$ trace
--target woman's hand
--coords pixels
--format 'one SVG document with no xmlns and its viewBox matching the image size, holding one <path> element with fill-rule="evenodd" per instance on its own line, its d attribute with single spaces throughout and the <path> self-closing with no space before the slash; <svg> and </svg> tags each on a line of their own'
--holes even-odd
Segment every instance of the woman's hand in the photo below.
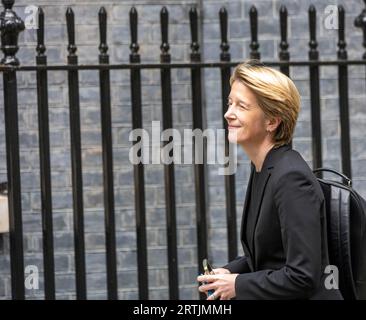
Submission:
<svg viewBox="0 0 366 320">
<path fill-rule="evenodd" d="M 215 268 L 217 269 L 213 269 L 214 274 L 230 274 L 230 271 L 228 269 L 222 268 Z"/>
<path fill-rule="evenodd" d="M 202 275 L 197 277 L 197 281 L 202 282 L 206 282 L 206 284 L 200 286 L 199 291 L 207 294 L 207 290 L 214 290 L 214 293 L 212 295 L 208 296 L 207 300 L 213 300 L 217 299 L 224 300 L 229 300 L 236 296 L 235 289 L 235 280 L 238 274 L 225 273 L 225 274 L 206 275 Z M 223 269 L 222 267 L 218 269 Z"/>
</svg>

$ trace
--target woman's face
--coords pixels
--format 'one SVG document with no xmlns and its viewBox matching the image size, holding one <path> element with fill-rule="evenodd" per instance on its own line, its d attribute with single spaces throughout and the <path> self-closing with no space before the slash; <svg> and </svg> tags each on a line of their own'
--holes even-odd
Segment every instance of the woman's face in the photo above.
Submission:
<svg viewBox="0 0 366 320">
<path fill-rule="evenodd" d="M 228 124 L 228 140 L 232 143 L 237 143 L 243 145 L 256 145 L 261 143 L 267 135 L 266 128 L 266 121 L 264 113 L 258 105 L 255 95 L 247 86 L 236 80 L 233 83 L 231 87 L 231 91 L 228 98 L 228 109 L 224 116 Z"/>
</svg>

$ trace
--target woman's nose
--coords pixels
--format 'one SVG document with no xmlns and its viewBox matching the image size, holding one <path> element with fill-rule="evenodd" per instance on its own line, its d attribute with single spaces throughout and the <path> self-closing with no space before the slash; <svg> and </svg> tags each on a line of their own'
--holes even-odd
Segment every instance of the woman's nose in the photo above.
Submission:
<svg viewBox="0 0 366 320">
<path fill-rule="evenodd" d="M 236 118 L 235 117 L 235 113 L 234 115 L 233 109 L 234 109 L 232 105 L 230 105 L 228 109 L 224 115 L 224 118 L 227 120 Z"/>
</svg>

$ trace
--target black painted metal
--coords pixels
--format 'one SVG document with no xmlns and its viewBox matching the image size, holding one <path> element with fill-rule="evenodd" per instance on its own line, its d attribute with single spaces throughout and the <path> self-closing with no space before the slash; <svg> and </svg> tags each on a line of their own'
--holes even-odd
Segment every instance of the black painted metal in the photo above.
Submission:
<svg viewBox="0 0 366 320">
<path fill-rule="evenodd" d="M 320 92 L 319 69 L 319 65 L 314 65 L 310 67 L 310 80 L 311 102 L 311 113 L 312 135 L 313 163 L 313 168 L 318 168 L 322 167 L 322 142 L 321 125 L 320 102 Z M 309 25 L 310 35 L 309 48 L 310 46 L 309 55 L 309 60 L 319 60 L 319 53 L 317 49 L 318 44 L 316 40 L 316 9 L 312 4 L 309 8 Z"/>
<path fill-rule="evenodd" d="M 0 65 L 0 72 L 11 71 L 26 71 L 49 70 L 55 71 L 82 70 L 125 70 L 158 69 L 203 68 L 221 68 L 227 66 L 234 67 L 242 62 L 242 60 L 238 61 L 224 62 L 196 62 L 168 63 L 170 64 L 162 63 L 141 63 L 111 64 L 107 65 L 93 64 L 63 65 L 18 66 L 18 67 L 7 65 Z M 328 66 L 351 65 L 366 65 L 365 60 L 349 60 L 345 61 L 336 59 L 337 60 L 310 60 L 284 61 L 262 60 L 260 61 L 266 65 L 275 67 L 288 66 Z"/>
<path fill-rule="evenodd" d="M 17 88 L 17 78 L 15 70 L 11 70 L 3 73 L 4 101 L 5 126 L 6 138 L 7 173 L 8 183 L 9 218 L 11 282 L 13 299 L 24 299 L 25 294 L 24 281 L 23 233 L 22 226 L 21 191 L 20 177 L 19 148 L 18 113 Z M 2 50 L 4 56 L 1 61 L 2 64 L 16 66 L 20 64 L 15 55 L 18 50 L 18 35 L 25 27 L 23 22 L 12 9 L 14 1 L 3 1 L 4 11 L 0 13 L 0 23 Z"/>
<path fill-rule="evenodd" d="M 55 300 L 55 273 L 54 258 L 52 204 L 51 174 L 50 155 L 49 128 L 48 93 L 48 85 L 47 70 L 37 70 L 37 90 L 38 112 L 40 163 L 41 189 L 42 217 L 43 247 L 44 281 L 45 299 L 50 300 Z M 44 44 L 44 12 L 40 7 L 38 13 L 37 48 L 36 65 L 47 65 L 47 57 L 45 54 L 46 48 Z"/>
<path fill-rule="evenodd" d="M 252 5 L 249 11 L 250 21 L 251 38 L 250 49 L 251 49 L 250 54 L 250 58 L 253 59 L 260 59 L 260 52 L 258 51 L 259 47 L 258 36 L 258 26 L 257 11 L 256 6 Z"/>
<path fill-rule="evenodd" d="M 206 209 L 206 202 L 205 185 L 206 181 L 205 174 L 205 165 L 204 162 L 202 164 L 198 163 L 194 163 L 195 179 L 196 209 L 197 239 L 197 246 L 198 264 L 199 272 L 203 272 L 202 260 L 208 256 L 207 243 L 207 232 Z M 191 68 L 191 84 L 192 94 L 193 130 L 198 129 L 203 129 L 202 101 L 201 78 L 201 69 L 197 68 Z M 191 35 L 192 41 L 190 58 L 192 62 L 201 62 L 201 55 L 199 50 L 198 35 L 198 16 L 196 7 L 192 7 L 189 12 Z M 196 139 L 193 144 L 194 152 L 193 152 L 195 161 L 203 155 L 198 153 L 203 152 L 202 148 L 196 148 Z M 206 298 L 202 294 L 201 299 Z"/>
<path fill-rule="evenodd" d="M 288 49 L 289 45 L 287 41 L 287 9 L 286 7 L 282 5 L 279 12 L 280 16 L 280 25 L 281 41 L 279 45 L 280 49 L 279 54 L 279 60 L 282 61 L 289 61 L 290 59 L 290 55 Z M 281 65 L 280 68 L 281 72 L 288 76 L 289 76 L 289 65 Z"/>
<path fill-rule="evenodd" d="M 137 251 L 138 272 L 139 294 L 139 298 L 143 300 L 148 299 L 149 292 L 148 281 L 147 254 L 146 223 L 145 193 L 144 180 L 144 166 L 142 162 L 134 165 L 135 200 L 136 223 L 137 243 L 138 253 Z M 131 69 L 131 90 L 132 112 L 132 125 L 133 129 L 142 129 L 142 115 L 141 92 L 141 74 L 139 69 Z M 138 23 L 138 15 L 137 10 L 133 7 L 130 11 L 131 46 L 130 63 L 140 63 L 137 27 Z M 138 143 L 142 141 L 135 141 L 134 144 Z"/>
<path fill-rule="evenodd" d="M 225 8 L 220 9 L 221 47 L 220 62 L 202 62 L 198 38 L 198 12 L 194 7 L 189 12 L 192 40 L 190 62 L 171 63 L 168 39 L 168 12 L 165 7 L 161 12 L 162 42 L 160 63 L 141 63 L 137 38 L 137 11 L 133 7 L 130 12 L 131 34 L 131 45 L 130 64 L 110 64 L 106 39 L 107 25 L 105 8 L 99 11 L 100 35 L 99 64 L 79 65 L 76 54 L 74 20 L 74 15 L 70 7 L 66 13 L 69 44 L 68 64 L 64 65 L 47 65 L 46 48 L 44 42 L 44 12 L 39 10 L 39 22 L 36 66 L 20 66 L 16 56 L 18 35 L 24 28 L 23 22 L 12 10 L 15 0 L 1 0 L 5 9 L 0 15 L 0 24 L 3 58 L 0 67 L 4 80 L 4 98 L 10 226 L 10 244 L 12 295 L 14 299 L 24 299 L 24 271 L 19 152 L 17 101 L 17 72 L 36 71 L 37 81 L 42 207 L 42 221 L 45 282 L 45 299 L 55 299 L 55 293 L 50 157 L 47 71 L 67 71 L 69 87 L 72 172 L 75 245 L 75 259 L 77 299 L 86 299 L 86 284 L 81 151 L 78 70 L 99 70 L 100 79 L 105 219 L 107 260 L 107 283 L 109 299 L 118 299 L 113 181 L 113 158 L 111 124 L 110 70 L 131 70 L 132 129 L 142 129 L 141 91 L 141 69 L 161 69 L 163 129 L 173 128 L 172 109 L 171 70 L 179 68 L 191 69 L 193 129 L 203 129 L 202 90 L 202 68 L 219 68 L 221 73 L 222 112 L 226 112 L 226 100 L 230 90 L 229 79 L 232 68 L 242 61 L 231 61 L 227 36 L 228 16 Z M 281 41 L 279 45 L 279 61 L 262 61 L 266 65 L 279 67 L 284 74 L 289 75 L 290 66 L 308 67 L 310 71 L 311 111 L 314 167 L 322 167 L 319 72 L 319 66 L 338 66 L 342 163 L 343 172 L 351 177 L 349 109 L 348 100 L 348 65 L 366 66 L 366 51 L 361 60 L 347 60 L 344 24 L 345 13 L 343 7 L 339 6 L 339 35 L 337 60 L 320 61 L 316 37 L 316 13 L 314 5 L 309 8 L 310 47 L 308 60 L 290 61 L 287 38 L 287 9 L 282 5 L 279 12 L 280 20 Z M 148 299 L 148 277 L 144 166 L 141 162 L 134 166 L 138 274 L 140 299 Z M 179 299 L 178 274 L 174 163 L 165 165 L 166 208 L 169 270 L 169 290 L 171 299 Z M 197 230 L 197 239 L 199 271 L 202 272 L 201 260 L 207 258 L 206 181 L 204 164 L 195 164 L 195 179 Z M 235 178 L 233 174 L 225 176 L 229 261 L 237 255 Z M 251 37 L 250 58 L 260 59 L 258 36 L 258 10 L 253 6 L 249 10 Z M 363 45 L 366 49 L 366 8 L 355 20 L 355 26 L 362 28 L 364 38 Z M 227 125 L 224 120 L 223 126 L 227 131 Z M 229 150 L 226 142 L 226 156 Z"/>
<path fill-rule="evenodd" d="M 118 300 L 118 295 L 117 266 L 116 251 L 115 218 L 114 199 L 113 166 L 112 133 L 111 108 L 110 85 L 110 77 L 109 70 L 100 70 L 100 90 L 101 112 L 102 149 L 103 159 L 104 202 L 105 212 L 105 226 L 106 248 L 107 282 L 108 299 L 113 300 Z M 107 41 L 107 12 L 103 6 L 99 12 L 100 41 L 99 52 L 99 64 L 109 64 L 109 59 Z"/>
<path fill-rule="evenodd" d="M 351 179 L 352 178 L 351 161 L 351 148 L 349 118 L 348 91 L 348 65 L 343 65 L 338 67 L 339 94 L 340 112 L 341 136 L 341 143 L 342 165 L 342 172 Z M 339 37 L 338 46 L 338 59 L 343 60 L 347 60 L 347 55 L 345 37 L 345 12 L 343 7 L 339 5 L 338 10 L 338 17 L 339 21 L 338 26 L 339 27 L 338 32 Z"/>
<path fill-rule="evenodd" d="M 169 269 L 169 295 L 170 299 L 175 300 L 179 299 L 178 267 L 177 246 L 176 214 L 175 187 L 174 162 L 164 165 L 165 187 L 166 214 L 167 232 L 167 238 Z M 161 69 L 162 108 L 163 130 L 173 128 L 172 111 L 171 69 Z M 165 6 L 160 12 L 162 39 L 160 59 L 162 63 L 170 63 L 171 59 L 169 51 L 168 34 L 168 20 L 169 14 Z M 172 140 L 172 136 L 169 141 L 163 141 L 163 148 L 166 148 L 166 145 Z M 168 154 L 174 158 L 174 150 Z"/>
<path fill-rule="evenodd" d="M 228 236 L 228 257 L 229 261 L 233 260 L 237 255 L 238 252 L 237 247 L 237 238 L 236 205 L 235 182 L 235 174 L 226 174 L 225 179 L 226 205 L 226 213 Z M 220 61 L 225 62 L 229 62 L 231 58 L 229 51 L 230 46 L 227 39 L 228 21 L 227 9 L 221 8 L 219 13 L 221 37 L 221 48 Z M 221 67 L 221 84 L 222 100 L 223 122 L 223 126 L 225 130 L 225 138 L 228 134 L 227 123 L 224 117 L 227 109 L 227 100 L 230 93 L 230 80 L 231 70 L 230 66 Z M 229 157 L 229 143 L 227 139 L 225 139 L 225 156 Z"/>
<path fill-rule="evenodd" d="M 279 45 L 279 60 L 282 61 L 289 61 L 290 59 L 290 55 L 288 49 L 289 45 L 287 41 L 287 8 L 283 5 L 282 4 L 279 11 L 280 19 L 280 27 L 281 41 Z M 280 67 L 280 71 L 289 77 L 290 75 L 289 65 L 281 65 Z M 290 146 L 292 146 L 292 141 L 289 142 Z"/>
<path fill-rule="evenodd" d="M 71 149 L 72 180 L 73 198 L 74 222 L 74 236 L 75 258 L 76 288 L 76 293 L 77 299 L 83 300 L 87 298 L 86 285 L 85 249 L 84 233 L 83 200 L 82 162 L 81 153 L 80 113 L 78 70 L 68 70 L 69 97 L 70 111 L 70 127 Z M 67 27 L 69 43 L 68 48 L 68 64 L 73 65 L 77 65 L 78 59 L 75 53 L 77 49 L 75 42 L 75 29 L 74 14 L 73 10 L 69 7 L 66 12 Z"/>
</svg>

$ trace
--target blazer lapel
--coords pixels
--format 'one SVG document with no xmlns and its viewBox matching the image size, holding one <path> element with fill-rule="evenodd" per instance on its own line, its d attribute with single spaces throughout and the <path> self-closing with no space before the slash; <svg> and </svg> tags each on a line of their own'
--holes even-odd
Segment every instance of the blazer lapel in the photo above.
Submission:
<svg viewBox="0 0 366 320">
<path fill-rule="evenodd" d="M 254 240 L 255 232 L 258 220 L 262 202 L 266 186 L 271 174 L 270 170 L 264 169 L 265 171 L 261 177 L 258 184 L 258 189 L 259 199 L 258 203 L 255 203 L 255 208 L 254 210 L 255 214 L 255 218 L 254 229 L 249 231 L 251 231 L 251 233 L 252 234 L 248 235 L 252 237 L 252 247 L 250 248 L 253 256 L 253 265 L 254 269 L 256 268 L 255 253 L 255 245 Z"/>
<path fill-rule="evenodd" d="M 251 194 L 252 182 L 254 169 L 254 165 L 252 163 L 251 166 L 251 170 L 249 179 L 247 187 L 246 193 L 243 210 L 241 229 L 240 235 L 246 250 L 250 255 L 252 258 L 252 254 L 250 248 L 249 250 L 249 245 L 247 241 L 246 232 L 246 228 L 248 211 L 249 201 Z"/>
</svg>

